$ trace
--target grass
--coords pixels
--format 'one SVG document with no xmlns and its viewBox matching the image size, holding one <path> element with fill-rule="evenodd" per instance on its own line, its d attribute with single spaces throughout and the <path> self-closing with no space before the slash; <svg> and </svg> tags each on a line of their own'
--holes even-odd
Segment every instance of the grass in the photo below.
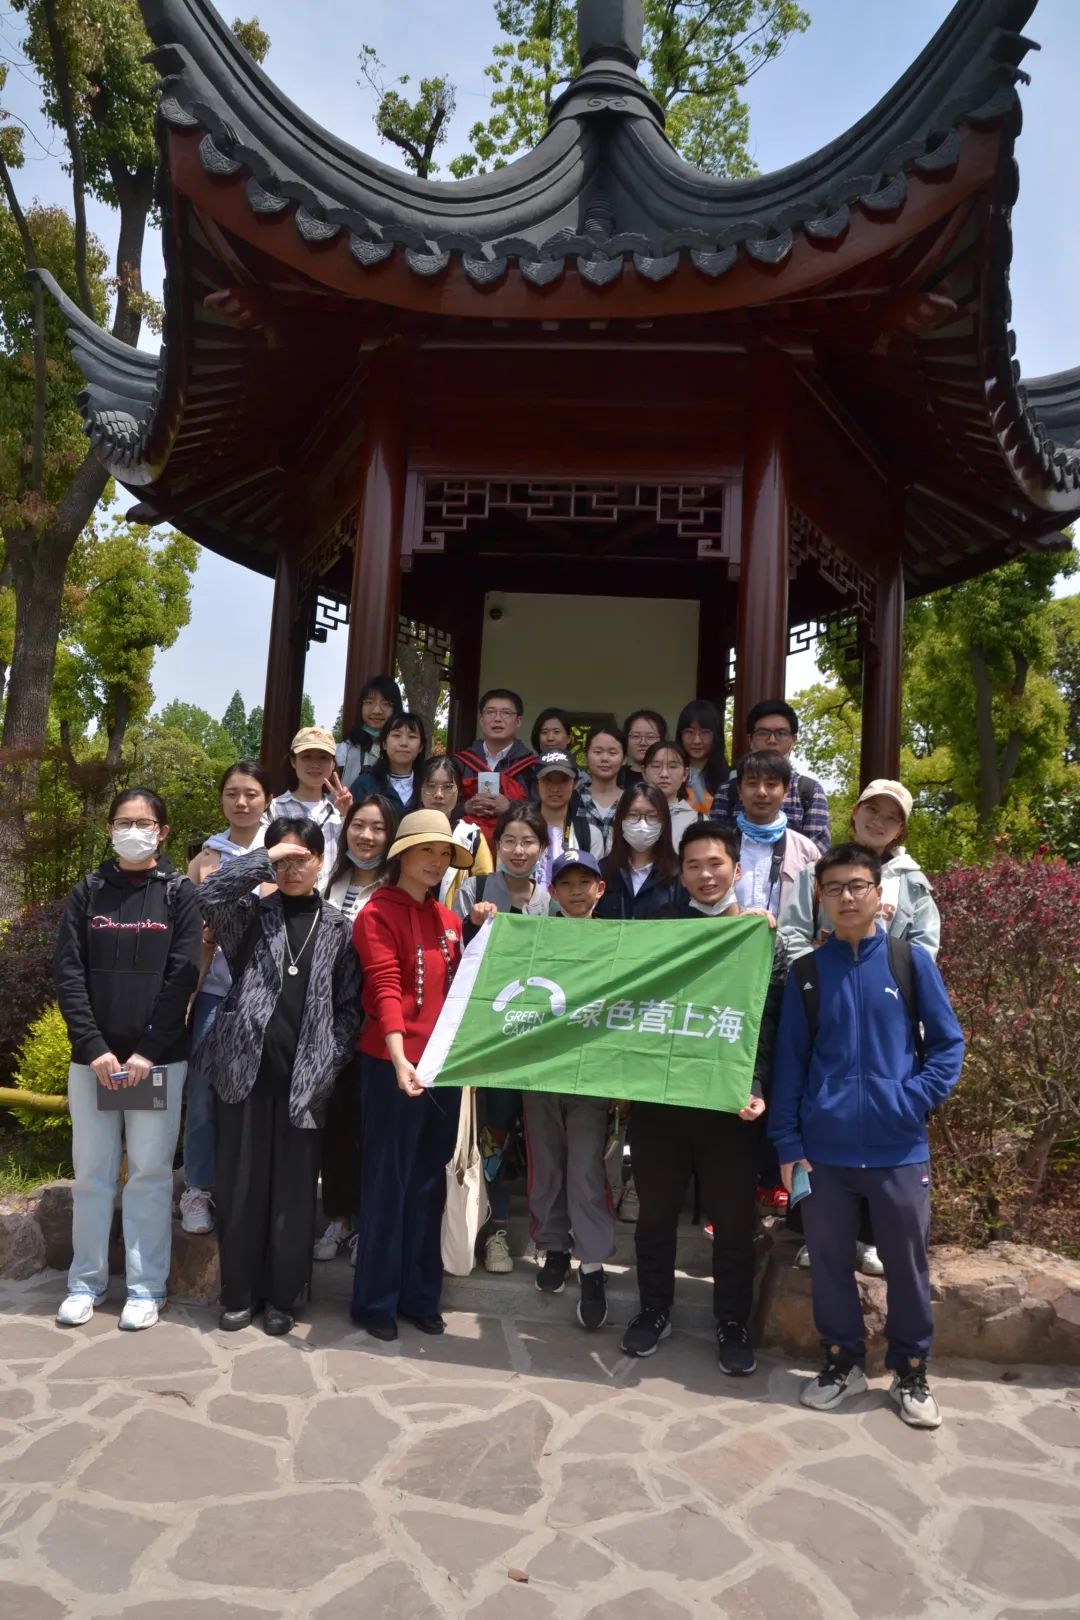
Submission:
<svg viewBox="0 0 1080 1620">
<path fill-rule="evenodd" d="M 70 1178 L 73 1173 L 67 1144 L 53 1140 L 43 1140 L 41 1134 L 14 1131 L 0 1133 L 0 1195 L 27 1195 L 51 1180 Z"/>
</svg>

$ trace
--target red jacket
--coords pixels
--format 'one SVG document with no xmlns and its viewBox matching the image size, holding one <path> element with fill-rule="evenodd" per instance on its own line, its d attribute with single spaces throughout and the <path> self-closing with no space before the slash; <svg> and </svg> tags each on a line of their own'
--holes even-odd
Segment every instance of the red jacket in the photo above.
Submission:
<svg viewBox="0 0 1080 1620">
<path fill-rule="evenodd" d="M 446 998 L 450 976 L 439 938 L 446 942 L 451 963 L 456 967 L 461 947 L 461 920 L 435 900 L 416 901 L 399 887 L 380 887 L 356 918 L 352 940 L 363 970 L 362 1002 L 366 1017 L 359 1043 L 361 1053 L 387 1059 L 386 1036 L 390 1033 L 402 1033 L 406 1058 L 413 1063 L 418 1062 Z M 423 1006 L 417 1007 L 417 951 L 422 951 L 424 984 Z"/>
</svg>

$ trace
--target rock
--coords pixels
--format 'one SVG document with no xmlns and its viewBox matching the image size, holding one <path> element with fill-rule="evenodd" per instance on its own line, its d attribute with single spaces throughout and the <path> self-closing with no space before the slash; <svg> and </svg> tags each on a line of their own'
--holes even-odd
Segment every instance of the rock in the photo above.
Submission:
<svg viewBox="0 0 1080 1620">
<path fill-rule="evenodd" d="M 173 1223 L 171 1265 L 167 1286 L 169 1297 L 174 1300 L 205 1305 L 216 1304 L 220 1295 L 220 1270 L 217 1239 L 213 1234 L 198 1235 L 184 1232 L 178 1221 Z"/>
<path fill-rule="evenodd" d="M 934 1356 L 974 1358 L 1001 1364 L 1080 1365 L 1080 1264 L 1029 1246 L 1001 1243 L 976 1252 L 945 1245 L 931 1249 L 931 1282 L 935 1325 Z M 760 1344 L 815 1362 L 820 1354 L 820 1343 L 812 1322 L 811 1273 L 794 1266 L 798 1240 L 785 1233 L 775 1239 L 759 1296 L 757 1336 Z M 867 1329 L 868 1371 L 882 1370 L 885 1282 L 856 1277 Z"/>
<path fill-rule="evenodd" d="M 510 1515 L 522 1514 L 545 1494 L 537 1468 L 552 1426 L 551 1418 L 538 1401 L 524 1400 L 504 1413 L 497 1421 L 488 1419 L 444 1429 L 432 1429 L 411 1444 L 386 1477 L 387 1484 L 417 1496 L 454 1503 L 463 1508 L 495 1511 Z"/>
<path fill-rule="evenodd" d="M 46 1264 L 46 1250 L 45 1241 L 28 1199 L 19 1197 L 0 1198 L 0 1278 L 19 1280 L 29 1278 L 42 1270 Z"/>
<path fill-rule="evenodd" d="M 53 1518 L 39 1538 L 39 1544 L 47 1564 L 85 1592 L 104 1593 L 126 1592 L 130 1586 L 132 1566 L 166 1526 L 138 1516 L 90 1506 L 76 1501 L 61 1501 Z"/>
<path fill-rule="evenodd" d="M 42 1232 L 45 1244 L 47 1267 L 66 1271 L 72 1260 L 72 1226 L 73 1210 L 72 1203 L 74 1182 L 70 1180 L 59 1180 L 47 1184 L 34 1194 L 31 1201 L 36 1221 Z"/>
</svg>

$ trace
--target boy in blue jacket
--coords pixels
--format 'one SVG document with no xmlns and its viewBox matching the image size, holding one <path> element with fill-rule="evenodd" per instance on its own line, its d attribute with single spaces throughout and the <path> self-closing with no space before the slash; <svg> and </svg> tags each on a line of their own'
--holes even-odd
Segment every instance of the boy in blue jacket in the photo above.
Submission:
<svg viewBox="0 0 1080 1620">
<path fill-rule="evenodd" d="M 961 1076 L 964 1040 L 936 964 L 922 946 L 910 946 L 912 1009 L 891 969 L 887 935 L 877 926 L 881 872 L 879 857 L 855 844 L 837 845 L 816 864 L 819 900 L 833 931 L 826 943 L 792 967 L 787 980 L 776 1043 L 768 1125 L 789 1193 L 796 1165 L 809 1172 L 811 1191 L 801 1206 L 811 1265 L 814 1318 L 825 1352 L 825 1368 L 802 1390 L 802 1404 L 825 1411 L 867 1388 L 862 1317 L 853 1263 L 862 1199 L 867 1200 L 887 1278 L 886 1365 L 895 1375 L 890 1393 L 907 1424 L 936 1429 L 942 1419 L 925 1377 L 933 1330 L 927 1249 L 930 1217 L 930 1173 L 926 1114 L 945 1101 Z M 921 1062 L 913 1012 L 922 1026 Z"/>
</svg>

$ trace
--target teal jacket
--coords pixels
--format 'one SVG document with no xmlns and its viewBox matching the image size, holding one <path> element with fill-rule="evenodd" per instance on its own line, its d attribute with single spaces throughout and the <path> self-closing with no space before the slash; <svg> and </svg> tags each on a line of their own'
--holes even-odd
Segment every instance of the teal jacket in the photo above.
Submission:
<svg viewBox="0 0 1080 1620">
<path fill-rule="evenodd" d="M 899 878 L 899 891 L 892 917 L 887 921 L 887 932 L 920 945 L 936 960 L 940 942 L 940 919 L 929 881 L 915 859 L 901 848 L 883 866 L 883 884 L 888 900 L 889 880 Z M 814 929 L 814 902 L 815 868 L 809 865 L 798 874 L 780 914 L 778 925 L 792 962 L 812 949 Z M 818 930 L 829 927 L 823 914 L 818 919 Z"/>
</svg>

